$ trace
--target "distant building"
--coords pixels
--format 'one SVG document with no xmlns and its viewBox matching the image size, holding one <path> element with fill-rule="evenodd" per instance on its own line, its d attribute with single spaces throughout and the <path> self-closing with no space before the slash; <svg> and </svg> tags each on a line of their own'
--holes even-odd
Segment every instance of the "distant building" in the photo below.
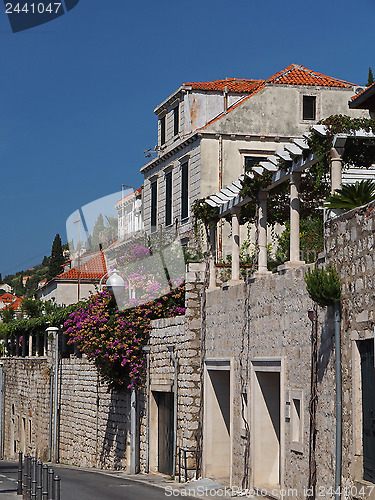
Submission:
<svg viewBox="0 0 375 500">
<path fill-rule="evenodd" d="M 140 188 L 119 200 L 115 207 L 118 213 L 118 243 L 137 233 L 143 230 L 142 209 L 142 188 Z"/>
<path fill-rule="evenodd" d="M 2 291 L 9 292 L 7 293 L 12 293 L 12 287 L 9 285 L 4 283 L 0 285 L 0 293 L 1 295 Z"/>
<path fill-rule="evenodd" d="M 100 280 L 107 272 L 107 268 L 104 256 L 101 251 L 85 256 L 80 259 L 80 262 L 65 271 L 40 287 L 36 293 L 36 297 L 44 301 L 52 300 L 59 305 L 68 305 L 90 297 L 90 295 L 96 293 Z"/>
</svg>

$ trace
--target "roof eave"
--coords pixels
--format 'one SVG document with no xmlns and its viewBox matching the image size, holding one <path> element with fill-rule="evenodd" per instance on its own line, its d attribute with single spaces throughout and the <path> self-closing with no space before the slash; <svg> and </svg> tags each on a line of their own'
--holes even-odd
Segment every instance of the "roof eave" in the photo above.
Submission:
<svg viewBox="0 0 375 500">
<path fill-rule="evenodd" d="M 375 85 L 373 86 L 372 86 L 366 90 L 353 100 L 349 102 L 349 108 L 352 109 L 369 109 L 369 101 L 372 100 L 371 104 L 375 104 Z"/>
<path fill-rule="evenodd" d="M 191 89 L 192 88 L 185 85 L 182 85 L 173 93 L 168 97 L 154 109 L 154 113 L 157 115 L 162 111 L 172 102 L 177 99 L 178 95 L 184 91 Z"/>
</svg>

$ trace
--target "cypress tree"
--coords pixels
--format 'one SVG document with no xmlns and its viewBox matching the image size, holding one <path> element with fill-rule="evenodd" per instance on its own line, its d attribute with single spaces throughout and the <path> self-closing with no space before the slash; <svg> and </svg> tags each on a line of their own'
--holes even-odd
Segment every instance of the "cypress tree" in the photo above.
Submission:
<svg viewBox="0 0 375 500">
<path fill-rule="evenodd" d="M 60 235 L 56 233 L 53 243 L 51 252 L 51 256 L 49 262 L 47 278 L 49 280 L 60 274 L 63 270 L 61 266 L 64 264 L 64 260 Z"/>
<path fill-rule="evenodd" d="M 374 79 L 373 74 L 371 67 L 369 67 L 368 79 L 367 86 L 367 87 L 373 84 L 374 83 Z"/>
</svg>

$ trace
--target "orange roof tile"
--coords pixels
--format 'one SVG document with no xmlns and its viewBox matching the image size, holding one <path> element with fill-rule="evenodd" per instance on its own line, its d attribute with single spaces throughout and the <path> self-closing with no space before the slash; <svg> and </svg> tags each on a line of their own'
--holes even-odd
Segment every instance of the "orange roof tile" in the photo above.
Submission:
<svg viewBox="0 0 375 500">
<path fill-rule="evenodd" d="M 264 80 L 245 79 L 227 78 L 226 79 L 218 80 L 207 82 L 192 82 L 184 83 L 184 85 L 191 86 L 194 90 L 220 91 L 224 91 L 224 88 L 227 87 L 228 92 L 246 93 L 253 92 Z"/>
<path fill-rule="evenodd" d="M 104 255 L 99 252 L 93 257 L 84 262 L 81 263 L 78 271 L 78 265 L 64 272 L 56 277 L 56 279 L 78 279 L 78 274 L 81 279 L 87 279 L 100 280 L 107 272 L 107 270 Z"/>
<path fill-rule="evenodd" d="M 18 297 L 14 295 L 7 292 L 0 296 L 0 302 L 6 303 L 10 303 L 16 300 Z"/>
<path fill-rule="evenodd" d="M 268 79 L 267 83 L 283 84 L 290 85 L 317 86 L 351 88 L 354 84 L 313 71 L 299 65 L 293 64 L 283 70 L 277 73 Z"/>
<path fill-rule="evenodd" d="M 7 310 L 11 309 L 18 310 L 20 307 L 23 300 L 23 298 L 16 298 L 16 300 L 10 304 L 9 304 L 3 309 L 7 309 Z"/>
<path fill-rule="evenodd" d="M 351 101 L 353 101 L 360 96 L 365 92 L 375 87 L 375 83 L 374 83 L 369 86 L 363 89 L 359 92 L 353 96 L 351 97 Z"/>
</svg>

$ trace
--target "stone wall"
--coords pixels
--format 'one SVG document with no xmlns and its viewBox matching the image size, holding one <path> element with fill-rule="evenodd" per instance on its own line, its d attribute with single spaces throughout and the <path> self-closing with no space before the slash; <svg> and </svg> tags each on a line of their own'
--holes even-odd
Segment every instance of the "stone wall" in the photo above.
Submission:
<svg viewBox="0 0 375 500">
<path fill-rule="evenodd" d="M 60 462 L 69 464 L 88 467 L 111 468 L 125 468 L 129 466 L 129 460 L 130 400 L 129 392 L 108 391 L 107 385 L 102 383 L 94 365 L 85 358 L 79 359 L 71 358 L 62 360 L 61 383 L 60 441 Z"/>
<path fill-rule="evenodd" d="M 125 468 L 129 466 L 129 428 L 130 402 L 129 393 L 125 392 L 108 391 L 106 385 L 100 382 L 95 366 L 84 357 L 62 359 L 60 365 L 59 397 L 60 401 L 60 436 L 59 457 L 60 463 L 89 467 L 112 468 Z M 2 358 L 3 370 L 5 374 L 5 391 L 4 454 L 5 458 L 15 459 L 19 450 L 32 454 L 45 461 L 49 458 L 50 412 L 50 382 L 51 362 L 50 358 Z"/>
<path fill-rule="evenodd" d="M 50 411 L 49 407 L 50 385 L 50 365 L 45 358 L 3 358 L 4 384 L 4 458 L 16 459 L 20 450 L 26 453 L 36 454 L 42 460 L 48 459 L 49 451 L 49 419 Z"/>
<path fill-rule="evenodd" d="M 342 370 L 343 424 L 343 484 L 359 489 L 363 484 L 362 402 L 362 387 L 360 357 L 358 348 L 360 341 L 374 338 L 374 316 L 375 257 L 374 252 L 375 240 L 374 236 L 375 226 L 375 203 L 367 205 L 348 212 L 327 222 L 326 227 L 326 244 L 327 262 L 335 266 L 339 274 L 342 285 L 342 315 L 341 338 Z"/>
<path fill-rule="evenodd" d="M 281 488 L 297 488 L 299 498 L 304 498 L 304 488 L 308 487 L 309 427 L 309 410 L 311 367 L 311 322 L 308 317 L 308 311 L 313 309 L 313 304 L 307 295 L 304 277 L 308 265 L 299 268 L 286 270 L 279 274 L 271 274 L 254 278 L 248 285 L 241 284 L 208 293 L 207 308 L 206 360 L 225 359 L 231 360 L 232 381 L 232 432 L 231 473 L 231 485 L 240 486 L 244 477 L 245 440 L 244 423 L 241 413 L 242 408 L 241 393 L 247 393 L 248 405 L 244 410 L 250 426 L 250 458 L 249 479 L 252 486 L 263 486 L 254 480 L 254 463 L 263 457 L 254 449 L 254 441 L 260 438 L 254 425 L 254 412 L 259 403 L 255 398 L 254 372 L 257 362 L 268 364 L 273 360 L 280 360 L 280 418 Z M 328 328 L 325 310 L 320 310 L 319 315 L 319 353 L 320 365 L 319 394 L 324 392 L 324 397 L 319 398 L 317 459 L 318 463 L 318 485 L 332 485 L 332 460 L 334 449 L 334 394 L 332 390 L 332 330 Z M 296 393 L 301 395 L 302 435 L 300 448 L 292 443 L 291 397 Z"/>
<path fill-rule="evenodd" d="M 150 349 L 149 359 L 150 367 L 149 415 L 150 423 L 149 446 L 150 470 L 154 471 L 158 470 L 158 446 L 157 442 L 158 430 L 157 422 L 158 414 L 157 404 L 154 398 L 156 392 L 175 392 L 174 378 L 175 374 L 175 359 L 177 363 L 177 448 L 195 449 L 199 417 L 200 397 L 200 341 L 199 334 L 201 325 L 200 296 L 204 274 L 202 264 L 190 264 L 186 276 L 186 297 L 185 301 L 186 311 L 185 316 L 152 321 L 152 328 L 149 341 Z M 140 452 L 141 471 L 147 470 L 147 445 L 146 438 L 147 416 L 147 392 L 140 396 L 141 409 Z"/>
</svg>

